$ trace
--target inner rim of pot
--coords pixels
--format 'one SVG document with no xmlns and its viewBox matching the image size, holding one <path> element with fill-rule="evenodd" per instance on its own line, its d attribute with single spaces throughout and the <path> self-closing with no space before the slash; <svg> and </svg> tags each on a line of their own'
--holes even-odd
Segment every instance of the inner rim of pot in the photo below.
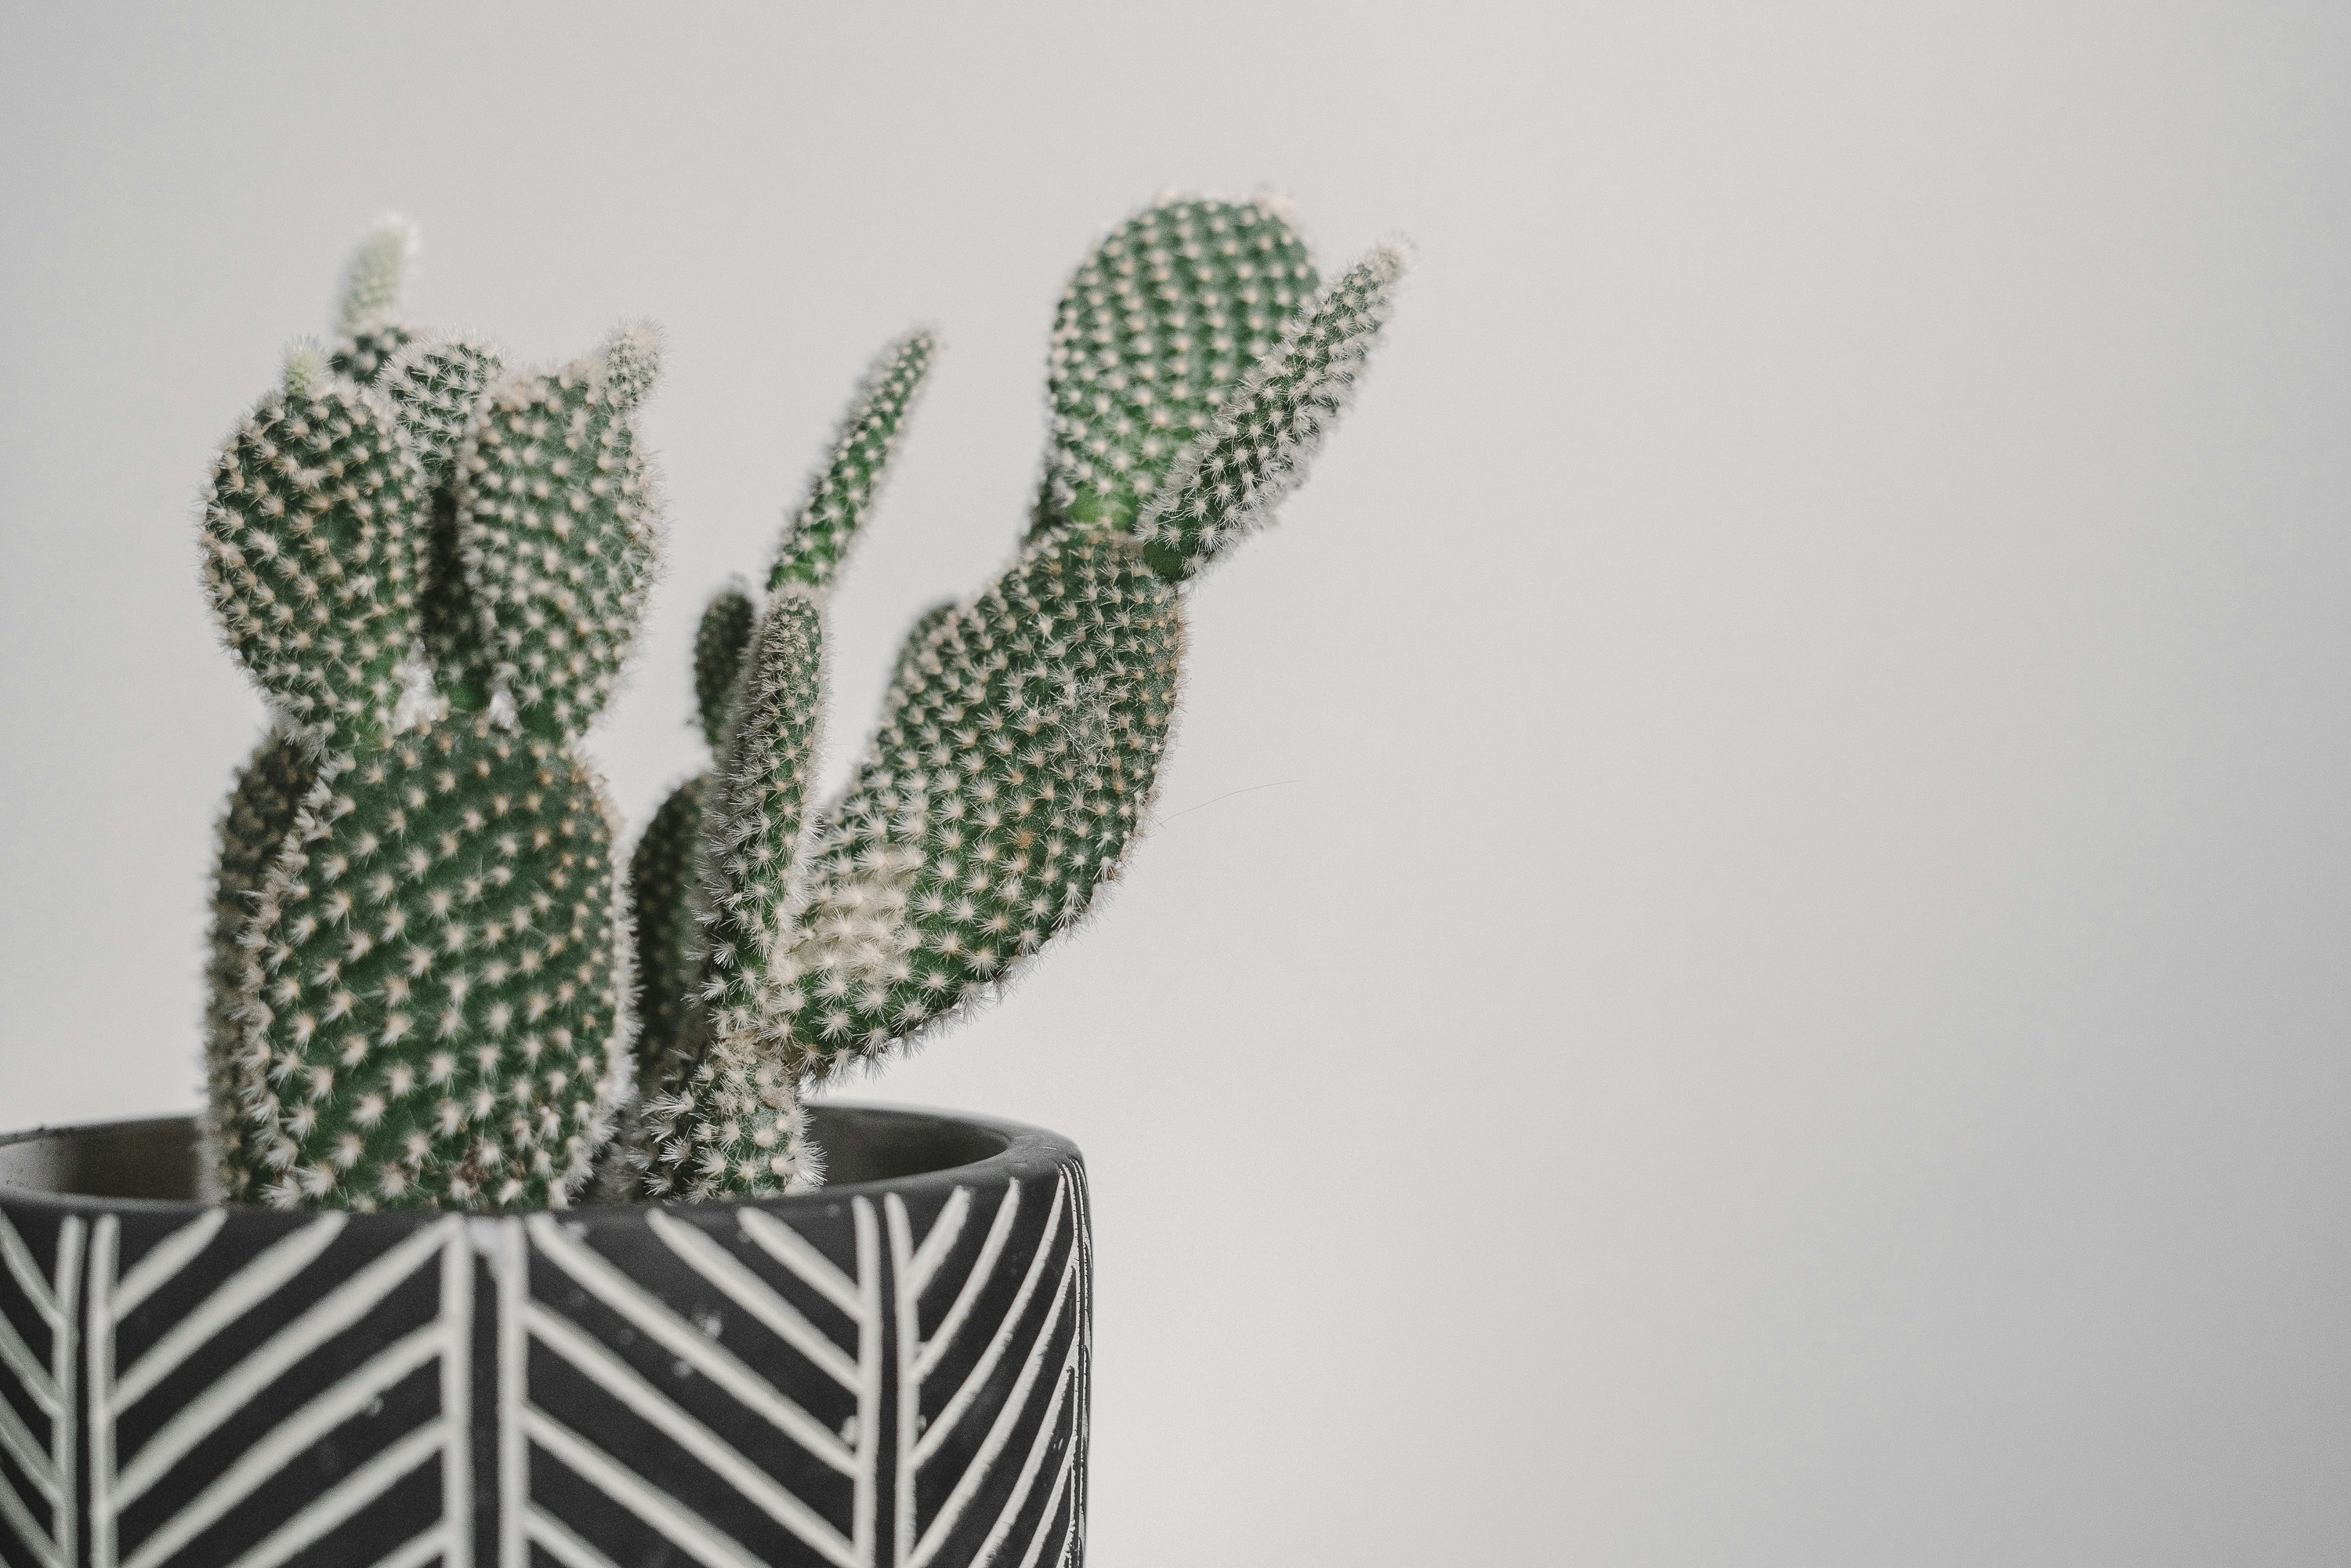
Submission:
<svg viewBox="0 0 2351 1568">
<path fill-rule="evenodd" d="M 193 1202 L 204 1197 L 201 1140 L 194 1118 L 177 1116 L 43 1130 L 0 1138 L 0 1189 L 100 1199 Z M 913 1109 L 819 1103 L 809 1107 L 810 1134 L 826 1156 L 827 1187 L 900 1179 L 956 1169 L 1004 1154 L 1012 1142 L 1002 1131 L 966 1119 Z"/>
</svg>

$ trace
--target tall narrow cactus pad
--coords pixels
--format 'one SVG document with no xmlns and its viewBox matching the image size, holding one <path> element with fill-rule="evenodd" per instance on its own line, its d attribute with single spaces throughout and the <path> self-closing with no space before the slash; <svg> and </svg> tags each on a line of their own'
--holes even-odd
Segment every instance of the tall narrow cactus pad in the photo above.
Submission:
<svg viewBox="0 0 2351 1568">
<path fill-rule="evenodd" d="M 773 596 L 745 662 L 734 702 L 726 751 L 705 791 L 702 907 L 705 923 L 699 1016 L 681 1035 L 680 1049 L 668 1059 L 643 1061 L 649 1190 L 658 1196 L 776 1192 L 811 1170 L 799 1144 L 799 1101 L 780 1042 L 766 1038 L 779 979 L 776 966 L 821 715 L 820 621 L 807 589 L 789 585 Z"/>
<path fill-rule="evenodd" d="M 632 913 L 638 991 L 638 1060 L 649 1065 L 669 1061 L 682 1047 L 689 1019 L 690 998 L 698 988 L 699 943 L 695 917 L 694 873 L 709 774 L 704 772 L 679 785 L 656 810 L 632 853 L 628 876 L 629 903 Z"/>
<path fill-rule="evenodd" d="M 1115 873 L 1151 797 L 1173 710 L 1183 632 L 1175 590 L 1148 570 L 1131 538 L 1092 527 L 1064 530 L 1032 546 L 996 583 L 936 629 L 851 787 L 820 831 L 806 909 L 777 968 L 773 1006 L 789 1016 L 789 1064 L 819 1080 L 847 1060 L 864 1059 L 971 1001 L 1085 913 L 1101 883 Z"/>
<path fill-rule="evenodd" d="M 1383 247 L 1351 267 L 1248 380 L 1155 495 L 1136 529 L 1153 568 L 1172 580 L 1186 580 L 1217 559 L 1248 532 L 1270 520 L 1272 510 L 1301 481 L 1329 431 L 1353 400 L 1356 384 L 1387 318 L 1405 262 L 1397 250 Z"/>
<path fill-rule="evenodd" d="M 331 371 L 364 385 L 373 385 L 388 362 L 413 336 L 396 316 L 406 269 L 417 248 L 416 230 L 404 218 L 388 215 L 354 250 L 348 262 L 337 311 L 338 342 L 330 361 Z"/>
<path fill-rule="evenodd" d="M 632 414 L 658 371 L 658 346 L 649 329 L 617 331 L 598 353 L 551 373 L 511 378 L 495 388 L 459 458 L 456 516 L 465 578 L 502 679 L 524 726 L 549 739 L 578 734 L 596 716 L 616 687 L 655 573 L 661 526 L 652 474 L 639 447 Z"/>
<path fill-rule="evenodd" d="M 771 984 L 770 961 L 782 935 L 780 926 L 805 815 L 807 792 L 821 721 L 821 629 L 818 609 L 805 589 L 787 588 L 773 595 L 746 662 L 735 697 L 726 748 L 708 795 L 703 889 L 708 925 L 703 995 L 719 1034 L 741 1034 L 757 1030 Z"/>
<path fill-rule="evenodd" d="M 300 815 L 288 850 L 272 872 L 253 926 L 246 1059 L 248 1148 L 272 1176 L 266 1197 L 281 1205 L 531 1207 L 562 1202 L 582 1176 L 608 1125 L 620 1019 L 610 821 L 594 779 L 564 751 L 537 737 L 515 736 L 477 716 L 445 722 L 364 756 Z"/>
<path fill-rule="evenodd" d="M 400 670 L 416 630 L 428 544 L 422 474 L 389 420 L 350 382 L 329 378 L 312 349 L 301 348 L 289 357 L 284 384 L 263 399 L 226 444 L 204 499 L 204 581 L 233 649 L 291 722 L 344 749 L 383 734 L 393 720 L 402 691 Z"/>
<path fill-rule="evenodd" d="M 694 679 L 698 721 L 714 753 L 725 746 L 728 707 L 758 613 L 747 592 L 730 584 L 713 597 L 698 623 L 694 652 Z"/>
<path fill-rule="evenodd" d="M 442 695 L 460 712 L 481 711 L 491 702 L 493 670 L 480 615 L 466 589 L 458 542 L 455 475 L 462 446 L 504 364 L 495 349 L 468 340 L 416 340 L 402 350 L 381 374 L 379 383 L 392 403 L 429 486 L 432 512 L 428 575 L 421 604 L 421 632 Z"/>
<path fill-rule="evenodd" d="M 264 882 L 295 825 L 298 813 L 317 777 L 318 766 L 304 743 L 283 729 L 272 727 L 240 769 L 217 828 L 206 975 L 206 1073 L 213 1150 L 225 1192 L 234 1201 L 250 1197 L 256 1173 L 245 1139 L 238 1064 L 245 1030 L 244 977 L 249 961 L 244 940 L 255 919 Z"/>
<path fill-rule="evenodd" d="M 1305 246 L 1275 204 L 1204 200 L 1170 201 L 1147 209 L 1113 233 L 1075 273 L 1061 298 L 1052 332 L 1048 377 L 1052 422 L 1046 485 L 1031 531 L 1074 520 L 1107 519 L 1121 528 L 1131 524 L 1185 447 L 1207 428 L 1248 370 L 1276 346 L 1292 319 L 1315 295 L 1318 279 Z"/>
<path fill-rule="evenodd" d="M 821 1176 L 805 1134 L 799 1090 L 780 1042 L 766 1038 L 778 981 L 777 966 L 823 705 L 823 627 L 809 591 L 795 582 L 772 596 L 735 685 L 724 756 L 703 790 L 703 988 L 669 1058 L 642 1058 L 640 1129 L 643 1192 L 658 1200 L 769 1196 Z"/>
<path fill-rule="evenodd" d="M 800 509 L 788 524 L 768 580 L 771 591 L 792 580 L 820 591 L 829 585 L 873 500 L 935 350 L 933 335 L 916 329 L 886 348 L 871 366 Z"/>
</svg>

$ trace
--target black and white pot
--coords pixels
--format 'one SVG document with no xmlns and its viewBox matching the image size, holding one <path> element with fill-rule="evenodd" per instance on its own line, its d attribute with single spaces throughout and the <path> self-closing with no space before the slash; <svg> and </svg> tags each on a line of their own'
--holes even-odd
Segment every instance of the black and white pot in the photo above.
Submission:
<svg viewBox="0 0 2351 1568">
<path fill-rule="evenodd" d="M 824 1103 L 811 1116 L 834 1179 L 820 1194 L 761 1203 L 581 1208 L 527 1217 L 291 1214 L 198 1204 L 194 1130 L 182 1118 L 34 1132 L 0 1140 L 0 1558 L 30 1568 L 747 1568 L 801 1563 L 852 1568 L 1038 1568 L 1081 1562 L 1085 1522 L 1092 1279 L 1086 1178 L 1075 1146 L 1038 1129 L 956 1115 Z"/>
</svg>

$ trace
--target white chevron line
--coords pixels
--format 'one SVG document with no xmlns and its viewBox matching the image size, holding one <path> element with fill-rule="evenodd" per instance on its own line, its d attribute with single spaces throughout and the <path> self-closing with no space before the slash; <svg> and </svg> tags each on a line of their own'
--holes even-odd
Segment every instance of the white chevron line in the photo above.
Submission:
<svg viewBox="0 0 2351 1568">
<path fill-rule="evenodd" d="M 1039 1282 L 1059 1233 L 1068 1191 L 1066 1179 L 1058 1184 L 1043 1232 L 1014 1300 L 1000 1320 L 988 1345 L 951 1399 L 913 1446 L 910 1469 L 920 1469 L 948 1437 L 978 1397 L 1006 1352 Z M 1072 1245 L 1064 1275 L 1075 1265 L 1079 1253 Z"/>
<path fill-rule="evenodd" d="M 4 1475 L 0 1475 L 0 1518 L 5 1518 L 14 1528 L 26 1548 L 45 1568 L 66 1568 L 65 1558 L 47 1531 L 41 1528 L 24 1501 Z"/>
<path fill-rule="evenodd" d="M 110 1490 L 115 1466 L 114 1423 L 110 1412 L 116 1320 L 113 1307 L 119 1239 L 118 1218 L 109 1214 L 99 1218 L 92 1236 L 89 1263 L 89 1295 L 85 1346 L 89 1402 L 91 1414 L 88 1431 L 89 1552 L 92 1568 L 115 1568 L 115 1510 Z"/>
<path fill-rule="evenodd" d="M 1076 1248 L 1071 1246 L 1051 1306 L 1014 1386 L 978 1450 L 958 1478 L 947 1499 L 942 1503 L 909 1560 L 908 1568 L 923 1568 L 948 1540 L 958 1516 L 975 1496 L 1022 1414 L 1047 1354 L 1064 1307 L 1071 1300 L 1079 1257 Z M 1065 1368 L 1077 1353 L 1074 1341 L 1064 1361 Z"/>
<path fill-rule="evenodd" d="M 46 1449 L 13 1406 L 0 1399 L 0 1450 L 14 1459 L 49 1512 L 49 1525 L 44 1529 L 15 1486 L 0 1476 L 0 1512 L 35 1558 L 48 1568 L 69 1568 L 77 1555 L 76 1437 L 74 1401 L 75 1340 L 85 1222 L 73 1215 L 60 1218 L 57 1239 L 56 1281 L 44 1278 L 28 1245 L 4 1215 L 0 1215 L 0 1252 L 19 1288 L 50 1333 L 48 1366 L 45 1368 L 5 1317 L 0 1317 L 0 1361 L 5 1362 L 31 1403 L 48 1418 L 49 1440 Z"/>
<path fill-rule="evenodd" d="M 1018 1568 L 1034 1568 L 1071 1479 L 1081 1436 L 1073 1425 L 1071 1441 L 1064 1452 L 1054 1483 L 1048 1495 L 1041 1518 Z M 1064 1529 L 1062 1550 L 1066 1555 L 1069 1534 L 1075 1525 L 1076 1511 L 1074 1497 L 1071 1500 L 1071 1524 Z"/>
<path fill-rule="evenodd" d="M 874 1326 L 878 1321 L 868 1314 L 861 1286 L 784 1223 L 759 1210 L 747 1208 L 739 1211 L 738 1223 L 745 1236 L 864 1327 Z M 865 1205 L 869 1200 L 859 1198 L 854 1202 Z"/>
<path fill-rule="evenodd" d="M 954 1189 L 937 1219 L 913 1254 L 905 1276 L 900 1281 L 900 1289 L 918 1298 L 923 1295 L 961 1233 L 971 1206 L 971 1189 L 959 1186 Z"/>
<path fill-rule="evenodd" d="M 444 1559 L 444 1568 L 473 1568 L 472 1349 L 474 1255 L 470 1228 L 462 1221 L 450 1227 L 443 1249 L 439 1327 L 443 1335 L 440 1400 L 446 1437 L 443 1449 L 442 1503 L 444 1540 L 437 1548 Z M 389 1561 L 378 1568 L 407 1568 Z"/>
<path fill-rule="evenodd" d="M 126 1562 L 129 1568 L 157 1555 L 152 1549 L 158 1539 L 186 1541 L 245 1499 L 336 1427 L 364 1412 L 378 1396 L 441 1352 L 443 1335 L 437 1323 L 407 1334 L 306 1405 L 247 1449 L 236 1461 L 178 1511 Z M 118 1509 L 130 1504 L 169 1469 L 165 1464 L 134 1474 L 137 1465 L 119 1478 Z M 416 1430 L 433 1432 L 435 1446 L 441 1441 L 436 1422 Z"/>
<path fill-rule="evenodd" d="M 528 1447 L 523 1421 L 527 1406 L 528 1343 L 524 1311 L 528 1296 L 529 1251 L 523 1222 L 516 1219 L 494 1220 L 497 1264 L 497 1406 L 499 1511 L 499 1568 L 530 1568 L 525 1528 L 528 1499 Z"/>
<path fill-rule="evenodd" d="M 61 1491 L 60 1479 L 52 1468 L 51 1458 L 9 1403 L 0 1399 L 0 1451 L 11 1456 L 40 1492 L 53 1505 L 58 1499 Z"/>
<path fill-rule="evenodd" d="M 611 1560 L 573 1531 L 557 1517 L 534 1505 L 528 1509 L 526 1522 L 528 1539 L 540 1546 L 567 1568 L 619 1568 Z"/>
<path fill-rule="evenodd" d="M 45 1322 L 54 1328 L 59 1322 L 57 1300 L 48 1281 L 42 1275 L 29 1248 L 4 1214 L 0 1214 L 0 1255 L 20 1289 Z"/>
<path fill-rule="evenodd" d="M 445 1522 L 429 1528 L 375 1563 L 372 1568 L 418 1568 L 438 1557 L 444 1557 L 453 1562 L 459 1560 L 452 1546 L 457 1535 L 453 1526 Z"/>
<path fill-rule="evenodd" d="M 115 1479 L 116 1510 L 130 1503 L 205 1437 L 296 1364 L 360 1319 L 442 1248 L 447 1231 L 464 1223 L 454 1218 L 420 1230 L 376 1259 L 240 1361 L 233 1370 L 195 1396 L 155 1433 Z M 440 1349 L 442 1324 L 435 1322 L 404 1338 L 304 1407 L 313 1410 L 398 1354 L 417 1354 L 416 1365 Z M 247 1457 L 268 1450 L 299 1415 L 262 1440 Z M 130 1401 L 118 1398 L 113 1406 L 115 1412 Z"/>
<path fill-rule="evenodd" d="M 323 1252 L 344 1228 L 344 1215 L 329 1214 L 273 1243 L 223 1283 L 118 1377 L 107 1407 L 110 1416 L 128 1409 L 223 1329 L 255 1308 Z M 131 1309 L 122 1304 L 118 1286 L 111 1311 L 116 1322 Z M 163 1281 L 161 1277 L 143 1281 L 150 1291 Z"/>
<path fill-rule="evenodd" d="M 117 1317 L 126 1316 L 202 1252 L 226 1222 L 226 1208 L 215 1207 L 160 1241 L 121 1279 L 114 1292 L 114 1311 Z"/>
<path fill-rule="evenodd" d="M 640 1331 L 710 1379 L 718 1389 L 758 1413 L 826 1464 L 845 1474 L 853 1474 L 854 1455 L 841 1438 L 727 1351 L 715 1343 L 598 1254 L 564 1233 L 548 1216 L 537 1216 L 525 1222 L 538 1249 Z"/>
<path fill-rule="evenodd" d="M 925 1380 L 949 1348 L 991 1276 L 1005 1246 L 1019 1205 L 1020 1185 L 1017 1179 L 1010 1179 L 977 1259 L 958 1294 L 929 1341 L 922 1345 L 914 1364 L 916 1380 Z"/>
<path fill-rule="evenodd" d="M 434 1455 L 445 1437 L 439 1421 L 423 1426 L 347 1475 L 255 1545 L 233 1560 L 227 1568 L 277 1568 L 352 1516 Z M 155 1568 L 215 1520 L 217 1514 L 183 1525 L 191 1511 L 183 1511 L 126 1561 L 123 1568 Z M 290 1455 L 276 1459 L 272 1471 L 285 1463 Z"/>
<path fill-rule="evenodd" d="M 893 1547 L 896 1568 L 905 1568 L 916 1534 L 916 1467 L 911 1457 L 920 1416 L 921 1381 L 914 1375 L 912 1364 L 920 1342 L 919 1298 L 902 1286 L 910 1268 L 913 1247 L 909 1215 L 902 1197 L 894 1192 L 884 1195 L 897 1333 L 898 1364 L 893 1489 Z"/>
<path fill-rule="evenodd" d="M 528 1310 L 528 1328 L 540 1341 L 731 1485 L 739 1494 L 841 1568 L 856 1568 L 853 1544 L 789 1490 L 706 1427 L 660 1393 L 644 1376 L 565 1319 L 534 1302 Z"/>
<path fill-rule="evenodd" d="M 1085 1353 L 1081 1358 L 1075 1396 L 1076 1407 L 1073 1418 L 1072 1454 L 1082 1454 L 1090 1438 L 1094 1299 L 1091 1182 L 1081 1161 L 1071 1161 L 1063 1167 L 1071 1186 L 1075 1236 L 1084 1250 L 1081 1271 L 1080 1329 L 1084 1337 Z M 1062 1550 L 1065 1557 L 1081 1548 L 1091 1475 L 1082 1458 L 1074 1465 L 1071 1475 L 1071 1521 Z"/>
<path fill-rule="evenodd" d="M 664 1541 L 684 1549 L 710 1568 L 764 1568 L 758 1559 L 738 1543 L 662 1492 L 655 1490 L 599 1449 L 532 1406 L 522 1413 L 527 1434 L 533 1441 L 596 1486 L 608 1499 L 622 1506 L 653 1529 Z"/>
<path fill-rule="evenodd" d="M 77 1360 L 76 1339 L 81 1297 L 82 1257 L 85 1222 L 77 1216 L 61 1220 L 57 1250 L 57 1318 L 52 1339 L 52 1376 L 60 1395 L 60 1411 L 52 1425 L 52 1465 L 66 1501 L 54 1516 L 54 1532 L 61 1561 L 69 1565 L 77 1561 L 79 1504 L 74 1469 L 78 1447 L 73 1381 Z"/>
<path fill-rule="evenodd" d="M 1080 1343 L 1074 1335 L 1055 1379 L 1053 1389 L 1041 1422 L 1019 1474 L 1012 1493 L 968 1568 L 987 1568 L 1008 1537 L 1040 1471 L 1059 1426 L 1061 1407 L 1071 1383 L 1079 1357 Z M 1048 1527 L 1061 1488 L 1057 1481 L 1025 1556 L 1033 1558 Z M 1074 1431 L 1071 1447 L 1065 1453 L 1061 1473 L 1065 1479 L 1067 1455 L 1074 1451 Z"/>
<path fill-rule="evenodd" d="M 859 1375 L 853 1542 L 860 1568 L 875 1568 L 877 1540 L 881 1400 L 883 1375 L 879 1226 L 872 1201 L 861 1197 L 852 1200 L 860 1297 Z"/>
<path fill-rule="evenodd" d="M 849 1354 L 724 1248 L 696 1228 L 654 1209 L 647 1218 L 652 1230 L 689 1266 L 848 1390 L 854 1392 L 858 1385 L 858 1368 Z"/>
<path fill-rule="evenodd" d="M 4 1315 L 0 1315 L 0 1360 L 16 1377 L 27 1395 L 44 1413 L 53 1417 L 59 1413 L 61 1403 L 57 1385 Z"/>
</svg>

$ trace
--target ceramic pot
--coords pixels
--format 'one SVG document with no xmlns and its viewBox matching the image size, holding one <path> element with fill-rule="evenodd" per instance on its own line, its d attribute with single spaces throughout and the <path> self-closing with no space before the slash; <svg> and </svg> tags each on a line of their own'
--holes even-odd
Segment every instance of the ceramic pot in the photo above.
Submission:
<svg viewBox="0 0 2351 1568">
<path fill-rule="evenodd" d="M 760 1203 L 591 1207 L 521 1217 L 296 1214 L 199 1204 L 195 1130 L 183 1118 L 17 1134 L 0 1144 L 0 1562 L 47 1568 L 576 1568 L 1078 1564 L 1084 1546 L 1092 1282 L 1086 1178 L 1075 1146 L 1049 1132 L 960 1115 L 825 1103 L 811 1117 L 834 1179 L 821 1193 Z"/>
</svg>

